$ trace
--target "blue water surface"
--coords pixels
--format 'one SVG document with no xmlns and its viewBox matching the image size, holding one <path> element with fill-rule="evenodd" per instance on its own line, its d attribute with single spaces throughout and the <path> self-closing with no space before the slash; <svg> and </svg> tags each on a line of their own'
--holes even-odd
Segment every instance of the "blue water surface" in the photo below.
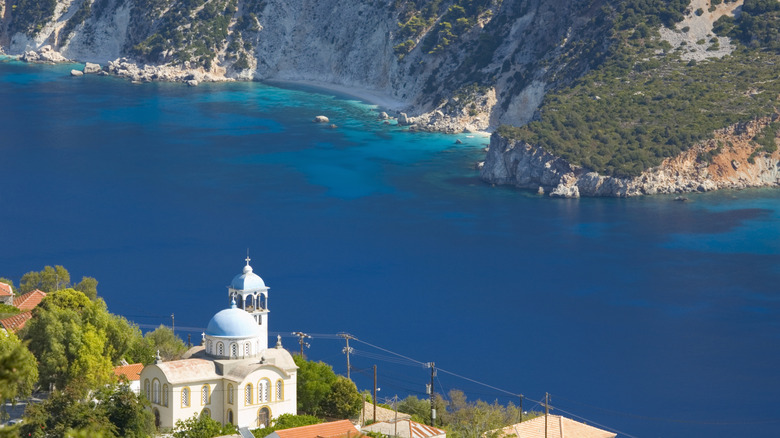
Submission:
<svg viewBox="0 0 780 438">
<path fill-rule="evenodd" d="M 552 394 L 553 411 L 607 427 L 626 437 L 773 436 L 780 422 L 780 190 L 750 190 L 691 195 L 685 204 L 664 196 L 635 199 L 553 199 L 480 182 L 473 165 L 483 157 L 487 138 L 407 132 L 377 119 L 378 109 L 363 103 L 306 89 L 281 89 L 257 83 L 203 84 L 197 87 L 163 83 L 135 84 L 107 76 L 69 77 L 72 65 L 40 66 L 3 59 L 0 72 L 0 275 L 17 281 L 25 272 L 56 264 L 67 266 L 76 281 L 83 275 L 96 277 L 109 309 L 148 328 L 175 321 L 179 333 L 196 341 L 212 315 L 227 305 L 226 285 L 242 268 L 248 247 L 255 271 L 270 285 L 271 332 L 282 334 L 285 347 L 298 349 L 292 330 L 313 334 L 307 356 L 332 364 L 338 373 L 347 373 L 339 332 L 355 334 L 352 375 L 361 389 L 371 387 L 371 366 L 378 364 L 380 397 L 423 395 L 430 373 L 419 362 L 437 363 L 436 392 L 463 389 L 471 399 L 518 403 L 524 393 L 524 410 L 538 409 L 545 392 Z M 337 128 L 311 122 L 319 114 L 327 115 Z M 368 344 L 408 356 L 410 362 Z"/>
</svg>

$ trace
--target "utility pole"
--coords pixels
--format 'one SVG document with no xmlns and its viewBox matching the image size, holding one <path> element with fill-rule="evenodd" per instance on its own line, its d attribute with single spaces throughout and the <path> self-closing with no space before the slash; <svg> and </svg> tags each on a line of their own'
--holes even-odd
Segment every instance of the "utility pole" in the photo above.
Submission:
<svg viewBox="0 0 780 438">
<path fill-rule="evenodd" d="M 373 384 L 373 421 L 375 424 L 376 420 L 376 415 L 377 393 L 377 366 L 373 364 L 373 373 L 374 377 Z"/>
<path fill-rule="evenodd" d="M 346 342 L 346 347 L 341 351 L 346 354 L 347 366 L 347 378 L 351 381 L 350 374 L 350 353 L 352 353 L 352 349 L 349 345 L 349 339 L 355 339 L 353 336 L 347 333 L 340 333 L 339 336 L 343 337 Z"/>
<path fill-rule="evenodd" d="M 306 338 L 311 338 L 311 336 L 307 334 L 300 332 L 294 332 L 291 334 L 299 337 L 300 351 L 301 358 L 304 358 L 304 352 L 303 354 L 304 346 L 305 345 L 307 349 L 311 345 L 303 340 Z"/>
<path fill-rule="evenodd" d="M 397 412 L 398 414 L 397 405 L 397 400 L 398 398 L 397 393 L 394 397 L 393 407 L 395 412 L 394 423 L 394 437 L 397 437 Z"/>
<path fill-rule="evenodd" d="M 548 425 L 549 405 L 549 393 L 545 393 L 545 438 L 549 437 L 548 436 Z"/>
<path fill-rule="evenodd" d="M 436 375 L 435 366 L 435 362 L 430 362 L 425 365 L 431 369 L 431 379 L 429 393 L 430 397 L 431 413 L 431 426 L 435 427 L 436 414 L 436 410 L 434 404 L 434 379 Z"/>
<path fill-rule="evenodd" d="M 524 397 L 521 393 L 520 395 L 520 402 L 519 406 L 520 410 L 520 422 L 524 421 L 523 420 L 523 401 Z"/>
</svg>

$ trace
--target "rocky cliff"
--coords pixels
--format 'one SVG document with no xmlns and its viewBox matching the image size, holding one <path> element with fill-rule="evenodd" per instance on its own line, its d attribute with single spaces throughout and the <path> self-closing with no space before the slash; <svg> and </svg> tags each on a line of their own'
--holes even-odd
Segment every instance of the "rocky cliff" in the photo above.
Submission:
<svg viewBox="0 0 780 438">
<path fill-rule="evenodd" d="M 576 77 L 586 69 L 606 43 L 602 25 L 594 24 L 600 2 L 555 0 L 471 0 L 427 1 L 385 0 L 375 1 L 333 0 L 0 0 L 0 46 L 9 54 L 21 54 L 49 46 L 70 60 L 105 64 L 115 61 L 113 72 L 138 80 L 210 80 L 243 79 L 297 81 L 342 86 L 356 92 L 383 96 L 385 104 L 409 114 L 410 122 L 422 128 L 454 132 L 491 129 L 501 123 L 523 124 L 532 118 L 548 86 L 563 77 Z"/>
<path fill-rule="evenodd" d="M 550 154 L 535 146 L 522 141 L 510 140 L 494 134 L 491 139 L 486 161 L 481 164 L 480 174 L 483 180 L 496 184 L 508 184 L 560 197 L 601 196 L 618 197 L 710 191 L 720 189 L 741 189 L 751 187 L 780 187 L 780 154 L 777 147 L 780 143 L 776 124 L 780 116 L 776 114 L 747 123 L 740 123 L 715 132 L 712 139 L 696 144 L 684 153 L 664 160 L 661 165 L 647 170 L 637 177 L 623 178 L 604 176 Z M 755 141 L 770 134 L 775 147 L 766 152 L 766 147 Z"/>
</svg>

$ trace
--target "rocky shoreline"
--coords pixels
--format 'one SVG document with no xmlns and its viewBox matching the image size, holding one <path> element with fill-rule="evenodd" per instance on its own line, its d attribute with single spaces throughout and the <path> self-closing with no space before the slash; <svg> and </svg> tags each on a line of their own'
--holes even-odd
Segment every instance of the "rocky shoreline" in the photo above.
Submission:
<svg viewBox="0 0 780 438">
<path fill-rule="evenodd" d="M 771 123 L 780 119 L 780 113 L 749 122 L 737 124 L 715 132 L 712 139 L 695 145 L 678 156 L 665 159 L 660 166 L 648 170 L 633 178 L 620 178 L 600 175 L 581 166 L 574 165 L 529 143 L 510 140 L 493 133 L 485 162 L 479 164 L 481 179 L 489 183 L 511 185 L 521 188 L 536 190 L 540 193 L 555 197 L 577 198 L 581 196 L 596 197 L 628 197 L 659 194 L 678 194 L 726 189 L 741 189 L 753 187 L 780 187 L 780 151 L 770 153 L 758 151 L 760 146 L 753 141 L 757 134 Z M 775 144 L 780 143 L 780 137 L 775 139 Z M 702 158 L 711 155 L 708 162 Z"/>
</svg>

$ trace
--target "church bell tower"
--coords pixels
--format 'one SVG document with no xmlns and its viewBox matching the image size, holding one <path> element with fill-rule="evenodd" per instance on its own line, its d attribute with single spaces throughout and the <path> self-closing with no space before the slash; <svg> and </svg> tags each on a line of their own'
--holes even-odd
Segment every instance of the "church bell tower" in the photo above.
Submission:
<svg viewBox="0 0 780 438">
<path fill-rule="evenodd" d="M 268 288 L 260 277 L 253 272 L 253 268 L 249 265 L 250 259 L 247 255 L 246 261 L 246 265 L 243 269 L 243 272 L 235 277 L 228 288 L 230 303 L 235 299 L 236 307 L 248 312 L 254 318 L 260 329 L 262 335 L 260 349 L 267 349 L 268 337 Z"/>
</svg>

